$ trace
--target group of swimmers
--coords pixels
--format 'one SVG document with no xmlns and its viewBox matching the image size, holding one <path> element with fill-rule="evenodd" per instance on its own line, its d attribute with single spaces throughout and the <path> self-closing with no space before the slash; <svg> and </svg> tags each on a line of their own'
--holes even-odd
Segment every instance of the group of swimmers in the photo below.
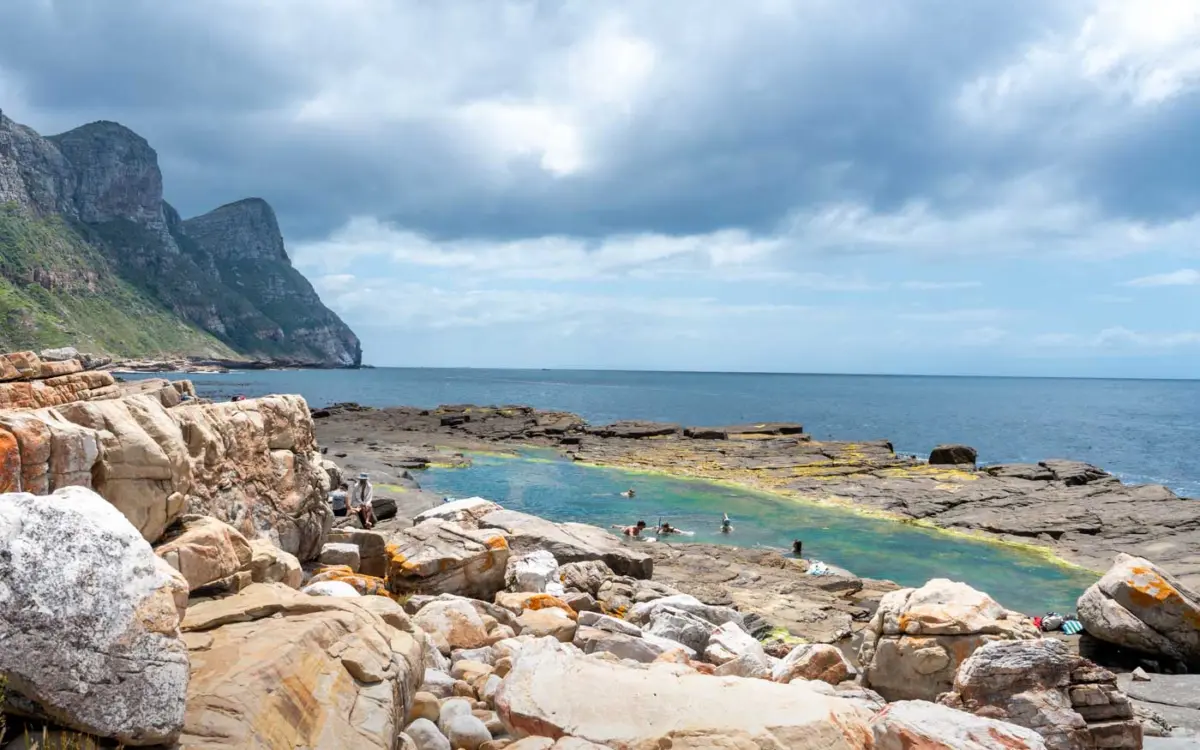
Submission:
<svg viewBox="0 0 1200 750">
<path fill-rule="evenodd" d="M 610 528 L 620 529 L 625 536 L 639 538 L 647 528 L 645 520 L 639 520 L 636 524 L 628 526 L 614 525 Z M 658 536 L 677 534 L 689 535 L 693 532 L 686 531 L 673 526 L 668 521 L 660 521 L 653 533 Z M 723 514 L 723 519 L 720 526 L 721 533 L 729 534 L 734 530 L 728 514 Z"/>
</svg>

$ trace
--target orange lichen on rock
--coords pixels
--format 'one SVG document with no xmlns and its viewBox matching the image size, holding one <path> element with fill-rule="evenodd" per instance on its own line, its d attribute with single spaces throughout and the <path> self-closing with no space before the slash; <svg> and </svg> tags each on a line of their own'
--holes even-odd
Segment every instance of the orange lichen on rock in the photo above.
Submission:
<svg viewBox="0 0 1200 750">
<path fill-rule="evenodd" d="M 19 447 L 16 437 L 9 431 L 0 428 L 0 492 L 18 492 L 22 490 L 21 479 L 21 465 Z"/>
<path fill-rule="evenodd" d="M 367 575 L 356 573 L 347 565 L 334 565 L 318 568 L 309 581 L 309 585 L 324 582 L 336 581 L 349 584 L 361 595 L 375 595 L 391 597 L 385 579 Z"/>
</svg>

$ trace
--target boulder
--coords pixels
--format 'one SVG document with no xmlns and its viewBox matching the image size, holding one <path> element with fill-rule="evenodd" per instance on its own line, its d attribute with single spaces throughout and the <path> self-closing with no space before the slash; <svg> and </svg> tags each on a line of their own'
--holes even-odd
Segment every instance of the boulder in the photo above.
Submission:
<svg viewBox="0 0 1200 750">
<path fill-rule="evenodd" d="M 869 723 L 871 712 L 848 701 L 811 692 L 801 685 L 782 685 L 762 680 L 710 677 L 677 664 L 642 665 L 581 655 L 570 646 L 545 639 L 526 645 L 495 697 L 496 711 L 514 736 L 540 735 L 558 738 L 568 736 L 613 747 L 757 747 L 824 748 L 828 750 L 861 750 L 870 734 Z"/>
<path fill-rule="evenodd" d="M 574 619 L 576 614 L 571 607 L 562 600 L 549 594 L 528 592 L 503 592 L 496 595 L 495 605 L 500 607 L 518 616 L 526 610 L 538 610 L 548 608 L 556 608 L 562 610 Z"/>
<path fill-rule="evenodd" d="M 155 550 L 156 554 L 181 573 L 192 591 L 224 581 L 252 565 L 253 554 L 251 545 L 242 534 L 232 527 L 217 519 L 203 516 L 184 516 L 176 527 L 171 528 L 164 540 Z"/>
<path fill-rule="evenodd" d="M 531 515 L 509 510 L 498 510 L 479 518 L 480 529 L 503 529 L 514 552 L 520 554 L 537 550 L 547 550 L 560 564 L 598 560 L 603 562 L 615 573 L 641 579 L 650 579 L 653 569 L 653 560 L 651 556 L 624 543 L 614 535 L 598 527 L 576 523 L 554 523 Z"/>
<path fill-rule="evenodd" d="M 936 447 L 931 451 L 928 461 L 929 465 L 967 465 L 974 466 L 977 459 L 977 451 L 969 446 L 958 444 L 943 444 Z"/>
<path fill-rule="evenodd" d="M 385 535 L 377 531 L 352 528 L 342 528 L 329 531 L 328 543 L 352 544 L 357 547 L 360 561 L 358 572 L 367 575 L 381 578 L 386 577 L 389 557 L 387 550 L 387 539 Z"/>
<path fill-rule="evenodd" d="M 443 640 L 450 649 L 472 649 L 488 645 L 488 631 L 480 615 L 470 603 L 462 598 L 453 600 L 433 601 L 419 610 L 413 618 L 414 623 L 428 633 Z"/>
<path fill-rule="evenodd" d="M 479 520 L 490 513 L 502 510 L 501 506 L 495 503 L 479 497 L 472 497 L 441 504 L 427 510 L 413 517 L 413 524 L 418 525 L 431 520 L 438 520 L 455 524 L 464 528 L 479 529 Z"/>
<path fill-rule="evenodd" d="M 422 640 L 396 629 L 356 599 L 308 597 L 281 584 L 254 584 L 235 596 L 193 604 L 183 625 L 192 665 L 181 747 L 228 748 L 323 747 L 390 748 L 405 720 L 423 673 Z"/>
<path fill-rule="evenodd" d="M 794 679 L 817 680 L 833 685 L 837 685 L 851 678 L 856 671 L 838 647 L 827 644 L 804 644 L 795 647 L 785 657 L 772 667 L 771 678 L 778 682 L 789 682 Z"/>
<path fill-rule="evenodd" d="M 650 621 L 654 612 L 661 608 L 669 608 L 686 612 L 706 621 L 715 627 L 731 622 L 744 630 L 746 625 L 741 614 L 731 608 L 704 604 L 694 597 L 686 594 L 674 594 L 653 599 L 653 600 L 636 604 L 628 614 L 629 621 L 638 624 Z"/>
<path fill-rule="evenodd" d="M 1006 610 L 988 596 L 964 584 L 941 579 L 934 579 L 917 589 L 903 589 L 886 593 L 864 633 L 859 659 L 863 667 L 864 684 L 890 700 L 933 700 L 951 688 L 958 666 L 978 648 L 987 642 L 1038 638 L 1040 634 L 1027 617 Z"/>
<path fill-rule="evenodd" d="M 361 596 L 358 590 L 349 583 L 341 581 L 319 581 L 305 586 L 301 589 L 301 593 L 314 597 L 355 598 Z"/>
<path fill-rule="evenodd" d="M 923 701 L 902 701 L 890 704 L 875 716 L 871 723 L 875 750 L 1046 750 L 1046 746 L 1041 736 L 1029 729 L 989 718 L 969 714 L 943 706 Z"/>
<path fill-rule="evenodd" d="M 661 655 L 670 649 L 665 647 L 659 642 L 644 639 L 641 635 L 602 629 L 583 625 L 579 625 L 571 642 L 585 654 L 609 653 L 619 658 L 644 663 L 652 663 Z"/>
<path fill-rule="evenodd" d="M 58 362 L 76 359 L 80 359 L 80 352 L 74 347 L 66 347 L 45 349 L 39 352 L 39 358 L 44 362 Z"/>
<path fill-rule="evenodd" d="M 770 663 L 765 659 L 760 660 L 755 655 L 746 653 L 726 661 L 716 667 L 713 673 L 717 676 L 733 676 L 745 678 L 764 679 L 770 679 L 771 669 Z"/>
<path fill-rule="evenodd" d="M 328 542 L 322 548 L 318 560 L 322 565 L 337 566 L 346 566 L 353 572 L 358 572 L 361 560 L 358 546 L 352 543 L 340 542 Z"/>
<path fill-rule="evenodd" d="M 562 594 L 562 586 L 557 577 L 558 563 L 550 552 L 543 550 L 536 550 L 527 553 L 510 557 L 507 564 L 505 576 L 505 585 L 508 590 L 514 592 L 547 592 L 547 585 L 553 585 Z"/>
<path fill-rule="evenodd" d="M 250 569 L 252 581 L 256 583 L 282 583 L 293 589 L 299 589 L 303 580 L 303 571 L 296 557 L 280 549 L 267 539 L 257 539 L 250 542 L 252 554 Z"/>
<path fill-rule="evenodd" d="M 8 710 L 45 718 L 56 724 L 129 745 L 170 743 L 183 725 L 185 692 L 188 684 L 188 657 L 178 629 L 187 599 L 187 581 L 165 563 L 119 511 L 91 490 L 70 486 L 47 496 L 8 493 L 0 497 L 0 630 L 5 644 L 0 649 L 0 673 L 7 676 Z"/>
<path fill-rule="evenodd" d="M 419 718 L 405 728 L 405 732 L 412 740 L 417 750 L 453 750 L 449 740 L 443 735 L 434 722 L 424 718 Z"/>
<path fill-rule="evenodd" d="M 439 520 L 430 520 L 396 534 L 388 546 L 389 558 L 388 580 L 390 589 L 395 594 L 433 594 L 448 593 L 491 601 L 504 586 L 504 578 L 510 551 L 505 536 L 492 530 L 472 530 Z"/>
<path fill-rule="evenodd" d="M 708 642 L 703 652 L 706 661 L 715 665 L 721 665 L 743 657 L 760 666 L 768 674 L 772 668 L 762 645 L 754 638 L 735 623 L 727 622 L 712 631 Z"/>
<path fill-rule="evenodd" d="M 603 561 L 597 560 L 561 564 L 558 570 L 558 579 L 567 591 L 576 591 L 596 597 L 602 584 L 616 575 Z"/>
<path fill-rule="evenodd" d="M 643 633 L 639 627 L 629 622 L 595 612 L 582 612 L 578 614 L 579 626 L 588 626 L 615 633 L 620 633 L 636 637 L 640 637 Z"/>
<path fill-rule="evenodd" d="M 698 653 L 704 653 L 715 628 L 713 624 L 691 613 L 669 607 L 661 607 L 653 610 L 649 621 L 643 628 L 644 633 L 679 643 Z"/>
<path fill-rule="evenodd" d="M 1174 577 L 1146 559 L 1120 554 L 1102 578 L 1086 590 L 1077 603 L 1078 615 L 1088 634 L 1104 641 L 1143 652 L 1165 656 L 1182 663 L 1194 670 L 1200 670 L 1200 595 L 1190 590 Z"/>
<path fill-rule="evenodd" d="M 573 640 L 576 630 L 576 621 L 562 609 L 554 607 L 540 609 L 526 609 L 518 619 L 521 629 L 521 635 L 531 635 L 535 637 L 552 637 L 564 643 L 569 643 Z"/>
</svg>

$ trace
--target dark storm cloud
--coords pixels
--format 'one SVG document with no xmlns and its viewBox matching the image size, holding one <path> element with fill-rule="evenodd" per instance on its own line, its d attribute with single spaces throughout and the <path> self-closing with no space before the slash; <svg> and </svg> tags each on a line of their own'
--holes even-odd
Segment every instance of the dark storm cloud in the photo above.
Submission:
<svg viewBox="0 0 1200 750">
<path fill-rule="evenodd" d="M 289 235 L 299 239 L 324 235 L 356 214 L 379 217 L 435 238 L 515 238 L 553 234 L 593 237 L 627 233 L 697 234 L 734 226 L 769 233 L 793 211 L 845 200 L 884 214 L 924 200 L 949 213 L 977 210 L 981 192 L 955 186 L 1002 184 L 1037 168 L 1066 169 L 1067 181 L 1118 213 L 1159 218 L 1193 211 L 1199 178 L 1178 155 L 1195 153 L 1196 95 L 1189 93 L 1156 112 L 1136 139 L 1063 148 L 1050 121 L 1033 116 L 1024 128 L 998 134 L 964 128 L 954 101 L 967 84 L 1020 60 L 1028 46 L 1079 27 L 1087 9 L 1075 3 L 1017 2 L 708 2 L 612 3 L 552 2 L 376 3 L 360 0 L 281 3 L 9 0 L 0 5 L 0 84 L 14 90 L 27 122 L 57 130 L 98 118 L 118 120 L 146 136 L 161 154 L 169 199 L 188 215 L 249 194 L 273 202 Z M 609 22 L 651 49 L 653 70 L 629 90 L 588 100 L 575 79 L 558 80 L 573 51 Z M 564 174 L 546 170 L 539 149 L 513 145 L 499 176 L 472 141 L 504 130 L 507 114 L 486 114 L 477 131 L 462 128 L 478 102 L 501 106 L 521 104 L 515 131 L 545 126 L 568 164 Z M 563 114 L 578 127 L 582 145 L 560 144 L 564 136 L 538 118 Z M 601 85 L 605 75 L 586 74 L 581 80 Z M 580 149 L 587 166 L 569 168 Z"/>
</svg>

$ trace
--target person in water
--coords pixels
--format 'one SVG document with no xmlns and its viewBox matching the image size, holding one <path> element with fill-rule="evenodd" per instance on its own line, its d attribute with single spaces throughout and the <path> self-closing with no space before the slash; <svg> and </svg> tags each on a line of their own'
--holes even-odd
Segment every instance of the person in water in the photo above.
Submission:
<svg viewBox="0 0 1200 750">
<path fill-rule="evenodd" d="M 660 525 L 658 529 L 658 534 L 675 534 L 681 532 L 676 528 L 671 526 L 669 522 L 664 521 Z"/>
<path fill-rule="evenodd" d="M 639 520 L 635 525 L 623 527 L 619 525 L 614 525 L 610 528 L 621 529 L 624 535 L 630 537 L 640 537 L 641 533 L 646 527 L 646 522 L 643 520 Z"/>
<path fill-rule="evenodd" d="M 793 554 L 797 557 L 802 557 L 802 541 L 797 539 L 792 541 L 792 550 Z"/>
<path fill-rule="evenodd" d="M 623 497 L 632 498 L 635 496 L 635 492 L 633 488 L 631 488 L 619 494 Z"/>
<path fill-rule="evenodd" d="M 723 519 L 721 524 L 720 532 L 726 534 L 732 532 L 733 528 L 728 514 L 723 514 Z"/>
</svg>

